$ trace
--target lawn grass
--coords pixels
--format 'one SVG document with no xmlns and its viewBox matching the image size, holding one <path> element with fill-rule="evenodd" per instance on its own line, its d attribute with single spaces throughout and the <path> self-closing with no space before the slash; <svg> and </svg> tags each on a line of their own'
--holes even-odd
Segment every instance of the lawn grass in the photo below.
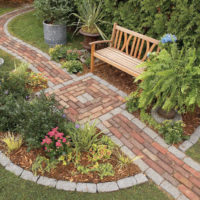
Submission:
<svg viewBox="0 0 200 200">
<path fill-rule="evenodd" d="M 0 16 L 8 12 L 10 12 L 14 10 L 15 9 L 17 8 L 13 7 L 5 7 L 1 5 L 0 6 Z"/>
<path fill-rule="evenodd" d="M 200 163 L 200 140 L 188 150 L 187 149 L 186 154 L 196 161 Z"/>
<path fill-rule="evenodd" d="M 17 65 L 21 63 L 21 62 L 9 54 L 5 52 L 0 49 L 0 57 L 4 59 L 4 63 L 0 68 L 0 77 L 2 73 L 3 72 L 7 72 L 12 70 L 16 67 L 14 66 Z"/>
<path fill-rule="evenodd" d="M 22 180 L 4 169 L 4 168 L 0 166 L 0 200 L 39 200 L 56 200 L 54 199 L 63 200 L 162 200 L 169 200 L 170 198 L 156 187 L 153 183 L 148 183 L 130 188 L 131 189 L 121 190 L 116 192 L 108 193 L 93 194 L 83 193 L 72 192 L 60 191 L 53 188 L 50 188 L 43 186 L 27 181 Z"/>
<path fill-rule="evenodd" d="M 9 24 L 8 27 L 11 34 L 32 45 L 47 53 L 49 48 L 47 44 L 44 41 L 43 30 L 42 19 L 38 19 L 34 14 L 36 12 L 32 11 L 31 12 L 21 15 L 12 20 Z M 83 46 L 80 45 L 81 40 L 82 42 L 82 38 L 80 35 L 76 36 L 73 37 L 73 34 L 69 32 L 67 34 L 67 42 L 68 40 L 67 46 L 72 46 L 70 47 L 79 49 Z"/>
</svg>

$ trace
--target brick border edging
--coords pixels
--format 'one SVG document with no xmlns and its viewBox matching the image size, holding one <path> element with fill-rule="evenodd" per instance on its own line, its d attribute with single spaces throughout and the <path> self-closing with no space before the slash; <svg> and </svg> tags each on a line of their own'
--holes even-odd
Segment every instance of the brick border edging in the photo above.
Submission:
<svg viewBox="0 0 200 200">
<path fill-rule="evenodd" d="M 123 105 L 111 111 L 103 116 L 100 117 L 101 121 L 109 119 L 110 115 L 112 117 L 114 113 L 118 113 L 120 109 L 122 109 L 123 115 L 126 117 L 143 130 L 146 134 L 152 138 L 158 143 L 169 151 L 178 158 L 182 160 L 183 162 L 187 164 L 193 169 L 200 171 L 200 165 L 187 156 L 181 151 L 173 146 L 168 146 L 165 142 L 159 135 L 149 128 L 142 122 L 131 114 L 126 111 L 125 108 L 125 104 L 123 104 Z M 169 193 L 175 198 L 179 200 L 188 199 L 176 188 L 162 177 L 145 163 L 142 159 L 139 159 L 134 162 L 141 168 L 142 171 L 146 173 L 148 177 L 152 179 L 157 185 L 159 185 L 165 190 Z M 122 96 L 126 96 L 126 94 L 121 91 L 119 91 L 116 88 L 100 78 L 94 75 L 90 74 L 85 75 L 81 77 L 77 77 L 76 75 L 70 75 L 74 81 L 83 79 L 87 77 L 90 77 L 95 79 L 99 82 L 103 84 L 115 92 L 116 92 Z M 41 51 L 36 48 L 31 46 L 16 38 L 10 35 L 7 30 L 7 32 L 8 36 L 12 38 L 12 39 L 22 43 L 26 46 L 33 49 L 39 53 L 41 52 Z M 121 146 L 122 151 L 131 157 L 135 157 L 135 154 L 129 149 L 125 146 Z M 66 84 L 66 85 L 70 84 L 71 80 L 66 82 L 59 85 L 50 85 L 50 87 L 53 92 L 57 89 L 58 89 L 63 86 L 62 85 Z M 111 137 L 112 140 L 119 144 L 123 144 L 120 140 L 111 134 L 112 133 L 107 132 L 106 134 Z M 200 130 L 197 129 L 196 136 L 192 139 L 193 143 L 199 139 L 195 139 L 200 135 Z M 98 126 L 105 127 L 102 123 Z M 7 25 L 5 26 L 4 24 L 4 29 L 7 29 Z M 42 51 L 43 56 L 45 56 L 46 55 Z M 57 64 L 55 65 L 59 66 L 61 65 Z M 15 17 L 17 16 L 13 16 L 12 19 Z M 14 56 L 17 55 L 16 53 Z M 66 73 L 66 70 L 62 70 L 65 71 Z M 23 13 L 19 14 L 20 15 Z"/>
</svg>

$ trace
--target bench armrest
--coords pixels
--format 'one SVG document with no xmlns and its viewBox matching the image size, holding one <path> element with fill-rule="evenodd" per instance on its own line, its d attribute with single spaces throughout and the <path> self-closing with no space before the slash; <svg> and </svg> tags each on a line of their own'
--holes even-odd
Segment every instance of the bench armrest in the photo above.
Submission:
<svg viewBox="0 0 200 200">
<path fill-rule="evenodd" d="M 97 41 L 89 43 L 90 45 L 94 45 L 104 43 L 111 43 L 113 41 L 111 40 L 100 40 L 102 41 Z"/>
</svg>

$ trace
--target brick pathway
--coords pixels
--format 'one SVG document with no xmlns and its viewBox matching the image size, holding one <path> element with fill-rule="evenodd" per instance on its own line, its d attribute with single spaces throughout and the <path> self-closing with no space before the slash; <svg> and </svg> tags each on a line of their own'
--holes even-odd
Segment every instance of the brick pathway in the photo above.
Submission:
<svg viewBox="0 0 200 200">
<path fill-rule="evenodd" d="M 49 80 L 49 87 L 46 92 L 49 94 L 54 93 L 61 106 L 66 106 L 65 111 L 68 117 L 73 121 L 79 120 L 83 122 L 89 119 L 98 121 L 98 128 L 102 129 L 116 143 L 122 148 L 120 149 L 132 158 L 136 156 L 143 156 L 135 162 L 147 176 L 176 199 L 181 200 L 191 199 L 192 200 L 200 200 L 200 165 L 187 156 L 181 151 L 172 146 L 167 145 L 154 131 L 150 129 L 138 119 L 126 112 L 123 98 L 125 94 L 101 79 L 91 74 L 80 77 L 74 75 L 70 75 L 58 67 L 59 65 L 51 61 L 48 56 L 35 48 L 20 41 L 12 37 L 7 33 L 6 28 L 7 24 L 10 19 L 18 14 L 22 13 L 23 9 L 10 13 L 0 18 L 0 48 L 32 64 L 32 69 L 41 72 L 47 76 Z M 30 10 L 25 8 L 24 11 Z"/>
</svg>

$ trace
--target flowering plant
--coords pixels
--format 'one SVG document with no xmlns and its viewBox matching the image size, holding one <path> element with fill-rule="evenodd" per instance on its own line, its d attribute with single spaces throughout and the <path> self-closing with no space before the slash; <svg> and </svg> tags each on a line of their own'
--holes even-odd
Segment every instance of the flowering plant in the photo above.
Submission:
<svg viewBox="0 0 200 200">
<path fill-rule="evenodd" d="M 45 151 L 50 158 L 54 158 L 59 156 L 64 155 L 68 152 L 69 152 L 71 144 L 70 137 L 71 136 L 64 136 L 64 133 L 62 133 L 58 131 L 58 127 L 54 128 L 53 127 L 52 131 L 48 132 L 48 133 L 42 141 L 41 145 L 44 146 Z"/>
<path fill-rule="evenodd" d="M 162 44 L 176 42 L 177 41 L 177 37 L 175 35 L 169 34 L 165 34 L 161 39 L 160 41 Z"/>
</svg>

